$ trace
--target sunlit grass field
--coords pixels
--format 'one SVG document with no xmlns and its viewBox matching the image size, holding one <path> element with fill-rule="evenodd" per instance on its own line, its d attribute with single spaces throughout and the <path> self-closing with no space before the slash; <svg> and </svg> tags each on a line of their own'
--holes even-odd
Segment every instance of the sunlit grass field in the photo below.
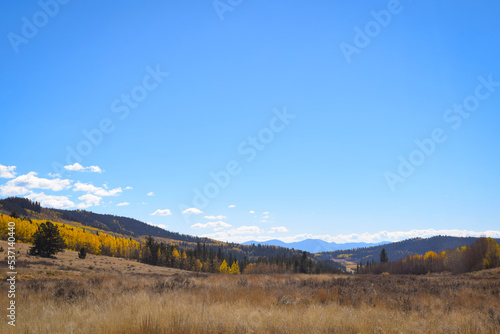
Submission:
<svg viewBox="0 0 500 334">
<path fill-rule="evenodd" d="M 68 252 L 58 255 L 58 260 L 48 260 L 20 255 L 20 274 L 16 292 L 17 316 L 15 330 L 2 319 L 1 332 L 10 333 L 500 333 L 500 271 L 493 270 L 467 275 L 412 276 L 368 275 L 229 275 L 193 273 L 172 269 L 153 267 L 121 259 L 102 257 L 92 257 L 78 261 L 76 252 Z M 6 292 L 7 284 L 3 279 L 0 288 L 2 293 Z M 87 267 L 94 262 L 93 270 Z"/>
</svg>

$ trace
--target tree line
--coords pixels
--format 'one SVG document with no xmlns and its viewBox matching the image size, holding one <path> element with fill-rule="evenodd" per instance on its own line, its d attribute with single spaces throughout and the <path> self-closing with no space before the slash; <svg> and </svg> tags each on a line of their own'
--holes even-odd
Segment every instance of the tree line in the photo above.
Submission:
<svg viewBox="0 0 500 334">
<path fill-rule="evenodd" d="M 145 242 L 144 247 L 142 247 L 140 261 L 149 264 L 202 272 L 238 274 L 242 273 L 251 274 L 307 273 L 314 274 L 329 272 L 339 273 L 343 271 L 318 262 L 312 259 L 307 252 L 290 252 L 282 248 L 283 252 L 274 256 L 251 258 L 245 254 L 238 253 L 234 255 L 232 251 L 225 252 L 223 248 L 198 242 L 194 248 L 183 248 L 178 245 L 170 244 L 156 241 L 152 236 L 147 236 Z M 259 249 L 263 247 L 254 246 Z"/>
<path fill-rule="evenodd" d="M 451 249 L 438 253 L 431 251 L 426 252 L 425 255 L 410 255 L 400 260 L 389 262 L 387 258 L 387 253 L 381 254 L 386 251 L 383 249 L 380 255 L 380 262 L 367 262 L 366 264 L 360 263 L 357 266 L 357 273 L 362 274 L 379 274 L 383 273 L 398 274 L 421 274 L 447 272 L 458 274 L 493 268 L 500 267 L 500 247 L 496 241 L 491 238 L 481 237 L 476 242 L 469 246 L 464 246 Z"/>
<path fill-rule="evenodd" d="M 183 242 L 177 244 L 157 241 L 154 237 L 148 236 L 141 243 L 129 237 L 111 235 L 93 228 L 86 229 L 61 223 L 18 218 L 0 214 L 0 239 L 6 239 L 8 222 L 15 221 L 17 241 L 30 243 L 34 245 L 29 252 L 33 255 L 52 256 L 64 249 L 79 251 L 79 258 L 85 258 L 87 254 L 121 257 L 136 260 L 148 264 L 201 272 L 236 274 L 244 273 L 253 274 L 282 273 L 305 273 L 316 274 L 328 272 L 344 272 L 339 268 L 312 259 L 309 253 L 272 246 L 243 246 L 235 244 L 215 243 L 209 244 L 198 242 L 196 244 Z"/>
</svg>

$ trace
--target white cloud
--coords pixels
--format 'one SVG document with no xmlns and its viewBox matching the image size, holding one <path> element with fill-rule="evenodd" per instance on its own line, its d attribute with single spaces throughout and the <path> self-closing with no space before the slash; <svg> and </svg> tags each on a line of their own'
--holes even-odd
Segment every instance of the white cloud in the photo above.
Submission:
<svg viewBox="0 0 500 334">
<path fill-rule="evenodd" d="M 121 188 L 121 187 L 109 190 L 99 187 L 97 187 L 91 184 L 87 184 L 79 182 L 77 182 L 73 187 L 73 191 L 81 191 L 94 194 L 94 195 L 101 196 L 115 196 L 123 192 Z"/>
<path fill-rule="evenodd" d="M 257 226 L 243 226 L 236 228 L 219 232 L 208 234 L 203 235 L 203 237 L 211 238 L 225 241 L 242 242 L 250 240 L 256 237 L 250 237 L 247 235 L 256 235 L 264 233 L 265 231 L 261 229 Z"/>
<path fill-rule="evenodd" d="M 127 206 L 131 203 L 127 202 L 120 202 L 122 203 L 118 203 L 117 206 Z"/>
<path fill-rule="evenodd" d="M 13 185 L 6 184 L 8 185 L 4 185 L 0 186 L 0 194 L 4 196 L 16 196 L 23 195 L 29 192 L 30 191 L 26 188 Z"/>
<path fill-rule="evenodd" d="M 368 233 L 358 234 L 354 233 L 345 235 L 340 234 L 334 236 L 326 234 L 321 235 L 311 234 L 301 234 L 278 238 L 282 241 L 288 243 L 301 241 L 307 239 L 319 239 L 328 242 L 334 242 L 340 244 L 354 242 L 358 242 L 375 243 L 385 241 L 394 242 L 417 237 L 426 238 L 439 235 L 443 235 L 461 237 L 479 237 L 483 235 L 494 238 L 500 238 L 500 231 L 490 230 L 480 232 L 471 230 L 445 229 L 440 230 L 430 229 L 424 230 L 398 231 L 387 232 L 389 231 L 382 231 L 375 233 Z M 208 237 L 220 240 L 240 243 L 252 240 L 263 242 L 274 238 L 270 236 L 222 236 L 220 239 L 216 233 Z"/>
<path fill-rule="evenodd" d="M 268 219 L 269 217 L 267 214 L 266 216 L 264 216 L 260 219 Z"/>
<path fill-rule="evenodd" d="M 159 209 L 154 212 L 155 213 L 149 214 L 152 215 L 163 216 L 167 216 L 171 215 L 171 211 L 169 209 L 165 209 L 163 210 Z"/>
<path fill-rule="evenodd" d="M 146 196 L 155 196 L 154 192 L 150 192 L 146 194 L 148 195 Z"/>
<path fill-rule="evenodd" d="M 81 164 L 77 163 L 76 163 L 72 165 L 67 165 L 63 167 L 67 170 L 73 171 L 84 172 L 88 171 L 90 172 L 101 173 L 102 171 L 100 167 L 96 166 L 83 167 Z"/>
<path fill-rule="evenodd" d="M 48 207 L 58 209 L 64 209 L 76 206 L 69 198 L 65 196 L 61 196 L 47 195 L 42 192 L 38 193 L 32 192 L 28 195 L 24 197 L 32 200 L 40 202 L 41 206 Z"/>
<path fill-rule="evenodd" d="M 61 175 L 57 173 L 48 173 L 49 176 L 53 178 L 57 178 L 61 177 Z"/>
<path fill-rule="evenodd" d="M 236 205 L 229 205 L 228 208 L 232 208 L 236 207 Z"/>
<path fill-rule="evenodd" d="M 266 223 L 269 221 L 265 220 L 260 220 L 261 223 Z"/>
<path fill-rule="evenodd" d="M 252 210 L 248 212 L 251 214 L 255 214 L 255 211 Z"/>
<path fill-rule="evenodd" d="M 65 179 L 58 179 L 60 178 L 52 179 L 40 178 L 36 176 L 38 174 L 35 172 L 29 172 L 28 174 L 22 175 L 10 180 L 4 185 L 0 187 L 0 194 L 4 195 L 22 195 L 28 193 L 30 189 L 49 189 L 55 191 L 60 191 L 69 187 L 72 181 Z"/>
<path fill-rule="evenodd" d="M 128 186 L 124 189 L 127 190 L 131 190 L 134 188 L 129 186 Z"/>
<path fill-rule="evenodd" d="M 146 224 L 149 224 L 147 225 L 158 227 L 163 229 L 167 229 L 168 225 L 160 224 L 154 224 L 150 222 L 146 222 Z"/>
<path fill-rule="evenodd" d="M 284 233 L 289 231 L 288 230 L 286 227 L 282 226 L 278 227 L 272 227 L 270 231 L 268 232 L 271 233 L 280 232 Z"/>
<path fill-rule="evenodd" d="M 187 209 L 186 209 L 181 213 L 186 214 L 200 214 L 204 212 L 196 208 L 189 208 Z"/>
<path fill-rule="evenodd" d="M 197 229 L 206 228 L 214 228 L 214 231 L 218 231 L 223 229 L 226 228 L 232 227 L 233 226 L 229 224 L 222 221 L 217 221 L 215 222 L 208 222 L 204 224 L 198 223 L 191 226 L 191 228 Z"/>
<path fill-rule="evenodd" d="M 228 217 L 221 215 L 215 216 L 211 215 L 213 216 L 204 216 L 205 219 L 216 220 L 222 220 L 227 218 Z"/>
<path fill-rule="evenodd" d="M 0 178 L 14 178 L 16 174 L 15 170 L 16 168 L 16 166 L 5 166 L 0 164 Z"/>
<path fill-rule="evenodd" d="M 77 207 L 82 209 L 87 208 L 94 205 L 95 206 L 99 206 L 102 199 L 102 197 L 90 194 L 86 194 L 79 197 L 77 198 L 80 200 L 84 202 L 78 204 Z"/>
</svg>

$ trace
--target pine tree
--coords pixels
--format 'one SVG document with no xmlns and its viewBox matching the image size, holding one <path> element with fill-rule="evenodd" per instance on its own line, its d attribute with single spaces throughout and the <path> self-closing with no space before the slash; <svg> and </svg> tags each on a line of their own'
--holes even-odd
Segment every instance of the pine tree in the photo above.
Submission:
<svg viewBox="0 0 500 334">
<path fill-rule="evenodd" d="M 66 245 L 59 231 L 58 226 L 48 221 L 46 223 L 42 223 L 38 226 L 38 230 L 33 234 L 33 247 L 31 247 L 29 251 L 30 255 L 39 255 L 43 257 L 49 257 L 54 255 L 58 252 L 63 252 Z"/>
<path fill-rule="evenodd" d="M 380 254 L 380 262 L 382 263 L 386 263 L 388 262 L 388 258 L 385 248 L 383 248 Z"/>
<path fill-rule="evenodd" d="M 78 257 L 81 259 L 85 259 L 87 254 L 85 247 L 82 247 L 80 250 L 79 254 L 78 252 Z"/>
</svg>

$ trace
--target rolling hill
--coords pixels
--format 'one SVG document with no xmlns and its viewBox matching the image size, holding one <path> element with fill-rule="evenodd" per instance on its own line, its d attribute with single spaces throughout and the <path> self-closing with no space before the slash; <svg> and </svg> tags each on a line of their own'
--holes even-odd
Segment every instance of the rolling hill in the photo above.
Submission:
<svg viewBox="0 0 500 334">
<path fill-rule="evenodd" d="M 469 246 L 479 239 L 475 237 L 436 236 L 428 238 L 415 238 L 387 244 L 369 247 L 335 251 L 316 254 L 317 257 L 324 259 L 344 261 L 355 263 L 363 262 L 364 263 L 374 261 L 378 262 L 380 252 L 385 248 L 390 262 L 405 258 L 407 255 L 417 254 L 423 255 L 429 251 L 433 251 L 437 253 L 448 250 L 464 246 Z M 496 239 L 498 243 L 500 240 Z"/>
<path fill-rule="evenodd" d="M 13 197 L 0 200 L 0 213 L 21 218 L 54 221 L 87 229 L 92 233 L 99 233 L 96 229 L 109 234 L 116 234 L 122 236 L 129 236 L 135 240 L 143 242 L 145 236 L 152 236 L 160 242 L 177 245 L 184 249 L 195 249 L 200 243 L 216 252 L 219 251 L 230 256 L 239 261 L 246 259 L 250 261 L 256 261 L 264 259 L 290 259 L 302 256 L 302 251 L 271 245 L 243 245 L 218 241 L 216 240 L 172 232 L 153 226 L 132 218 L 105 214 L 99 214 L 83 210 L 65 210 L 45 208 L 38 203 L 24 198 Z M 344 266 L 326 258 L 320 259 L 307 255 L 315 261 L 335 271 L 344 271 Z"/>
<path fill-rule="evenodd" d="M 41 207 L 39 203 L 30 201 L 23 198 L 12 197 L 0 200 L 0 209 L 5 214 L 10 214 L 14 212 L 19 216 L 33 219 L 46 220 L 65 222 L 77 222 L 85 226 L 96 228 L 102 230 L 129 236 L 133 237 L 137 237 L 149 235 L 168 239 L 186 242 L 205 242 L 210 241 L 207 239 L 173 232 L 154 226 L 145 223 L 135 219 L 131 218 L 106 214 L 100 214 L 82 210 L 69 210 L 53 209 Z"/>
</svg>

